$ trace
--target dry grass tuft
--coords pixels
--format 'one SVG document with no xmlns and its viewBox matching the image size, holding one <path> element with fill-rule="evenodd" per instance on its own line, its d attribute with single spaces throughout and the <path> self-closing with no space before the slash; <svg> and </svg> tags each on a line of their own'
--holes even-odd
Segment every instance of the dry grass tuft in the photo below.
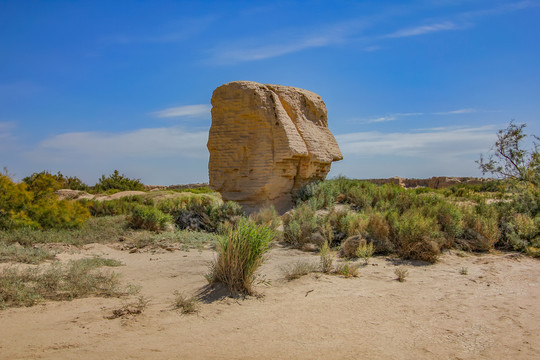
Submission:
<svg viewBox="0 0 540 360">
<path fill-rule="evenodd" d="M 304 261 L 300 261 L 296 263 L 282 268 L 282 271 L 286 280 L 294 280 L 311 273 L 319 271 L 318 265 L 311 262 Z"/>
<path fill-rule="evenodd" d="M 408 276 L 408 270 L 404 268 L 400 267 L 401 268 L 397 268 L 394 270 L 394 274 L 397 276 L 396 280 L 400 281 L 398 282 L 403 282 L 405 281 L 407 276 Z"/>
<path fill-rule="evenodd" d="M 333 267 L 333 256 L 329 247 L 328 242 L 325 242 L 321 248 L 320 253 L 320 261 L 321 271 L 324 273 L 329 273 L 332 271 Z"/>
<path fill-rule="evenodd" d="M 176 291 L 175 293 L 175 298 L 173 304 L 173 309 L 181 311 L 182 314 L 191 314 L 195 313 L 199 311 L 199 301 L 197 297 L 193 296 L 189 297 L 183 294 Z"/>
<path fill-rule="evenodd" d="M 336 268 L 335 271 L 336 274 L 344 276 L 346 278 L 354 277 L 358 277 L 359 273 L 357 265 L 354 265 L 350 264 L 347 260 L 347 262 L 339 264 Z"/>
</svg>

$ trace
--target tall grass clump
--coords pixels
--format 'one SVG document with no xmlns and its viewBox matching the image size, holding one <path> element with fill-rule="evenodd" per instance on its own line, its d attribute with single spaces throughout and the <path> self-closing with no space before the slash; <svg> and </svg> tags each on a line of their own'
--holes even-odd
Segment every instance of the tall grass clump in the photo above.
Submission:
<svg viewBox="0 0 540 360">
<path fill-rule="evenodd" d="M 255 279 L 255 272 L 264 261 L 264 254 L 268 251 L 270 242 L 272 241 L 275 235 L 274 231 L 265 225 L 258 225 L 246 219 L 242 219 L 228 234 L 222 237 L 217 246 L 217 259 L 210 265 L 210 272 L 207 277 L 209 283 L 224 283 L 232 293 L 253 294 L 253 290 L 252 286 Z"/>
<path fill-rule="evenodd" d="M 329 245 L 328 242 L 324 242 L 324 243 L 321 248 L 320 253 L 320 261 L 321 271 L 324 273 L 329 273 L 332 271 L 333 267 L 333 256 Z"/>
</svg>

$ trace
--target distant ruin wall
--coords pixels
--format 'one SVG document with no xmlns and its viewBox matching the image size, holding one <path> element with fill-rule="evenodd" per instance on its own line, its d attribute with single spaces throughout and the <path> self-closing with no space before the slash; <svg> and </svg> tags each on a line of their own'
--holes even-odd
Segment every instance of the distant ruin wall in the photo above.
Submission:
<svg viewBox="0 0 540 360">
<path fill-rule="evenodd" d="M 412 179 L 396 177 L 381 179 L 363 179 L 363 181 L 367 181 L 378 185 L 389 184 L 394 184 L 399 185 L 405 188 L 427 187 L 435 189 L 446 188 L 457 184 L 478 185 L 490 180 L 488 179 L 469 177 L 435 177 L 424 179 Z"/>
</svg>

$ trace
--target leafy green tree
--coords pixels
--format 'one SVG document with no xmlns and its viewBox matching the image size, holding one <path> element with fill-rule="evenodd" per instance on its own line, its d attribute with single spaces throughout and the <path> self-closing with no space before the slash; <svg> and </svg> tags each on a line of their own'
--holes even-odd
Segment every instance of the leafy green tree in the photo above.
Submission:
<svg viewBox="0 0 540 360">
<path fill-rule="evenodd" d="M 524 132 L 525 124 L 517 125 L 512 121 L 506 129 L 499 130 L 495 144 L 487 158 L 482 157 L 477 162 L 484 175 L 489 173 L 494 175 L 499 178 L 504 179 L 523 181 L 539 184 L 540 180 L 540 165 L 539 144 L 540 138 L 534 135 L 530 135 L 534 139 L 531 148 L 527 148 L 523 146 L 524 141 L 527 136 Z"/>
</svg>

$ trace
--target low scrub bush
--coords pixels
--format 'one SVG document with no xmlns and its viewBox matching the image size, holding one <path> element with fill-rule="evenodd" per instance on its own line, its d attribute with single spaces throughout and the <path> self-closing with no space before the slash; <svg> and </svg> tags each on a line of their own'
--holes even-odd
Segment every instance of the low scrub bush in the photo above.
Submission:
<svg viewBox="0 0 540 360">
<path fill-rule="evenodd" d="M 264 261 L 264 254 L 268 251 L 270 242 L 272 241 L 275 235 L 274 231 L 268 227 L 263 225 L 258 225 L 246 219 L 242 219 L 227 235 L 223 236 L 219 242 L 217 249 L 217 259 L 211 264 L 209 273 L 207 277 L 210 283 L 223 283 L 234 293 L 252 294 L 253 290 L 252 286 L 255 279 L 255 272 Z"/>
<path fill-rule="evenodd" d="M 125 215 L 129 214 L 137 207 L 141 205 L 146 205 L 150 206 L 155 205 L 155 201 L 150 198 L 137 195 L 132 195 L 110 200 L 91 200 L 83 199 L 78 201 L 88 208 L 92 216 L 106 216 Z"/>
<path fill-rule="evenodd" d="M 363 244 L 365 245 L 366 241 L 363 237 L 359 235 L 355 235 L 355 236 L 348 237 L 346 240 L 341 243 L 340 249 L 342 256 L 349 258 L 355 258 L 357 253 L 358 248 Z"/>
<path fill-rule="evenodd" d="M 432 263 L 436 261 L 440 253 L 440 245 L 442 236 L 439 230 L 438 225 L 434 219 L 425 217 L 419 213 L 413 211 L 409 211 L 402 216 L 398 221 L 396 225 L 397 229 L 397 238 L 393 240 L 397 243 L 397 252 L 402 258 L 426 261 Z"/>
<path fill-rule="evenodd" d="M 483 204 L 479 204 L 474 209 L 470 209 L 465 213 L 464 220 L 464 233 L 462 241 L 458 243 L 467 250 L 472 251 L 488 251 L 494 248 L 494 246 L 500 239 L 501 233 L 499 228 L 498 217 L 494 207 Z"/>
<path fill-rule="evenodd" d="M 249 218 L 256 223 L 261 225 L 265 225 L 275 230 L 281 223 L 279 216 L 273 205 L 271 205 L 260 210 L 250 215 Z"/>
<path fill-rule="evenodd" d="M 311 242 L 312 234 L 319 232 L 319 220 L 316 215 L 315 210 L 309 205 L 304 203 L 297 207 L 293 213 L 284 218 L 284 241 L 295 247 L 302 247 L 303 244 Z"/>
<path fill-rule="evenodd" d="M 145 206 L 139 205 L 138 207 L 134 208 L 130 216 L 128 216 L 128 224 L 131 228 L 136 229 L 148 230 L 157 232 L 165 230 L 167 225 L 172 222 L 172 217 L 168 214 L 162 213 L 158 208 L 150 206 Z"/>
</svg>

